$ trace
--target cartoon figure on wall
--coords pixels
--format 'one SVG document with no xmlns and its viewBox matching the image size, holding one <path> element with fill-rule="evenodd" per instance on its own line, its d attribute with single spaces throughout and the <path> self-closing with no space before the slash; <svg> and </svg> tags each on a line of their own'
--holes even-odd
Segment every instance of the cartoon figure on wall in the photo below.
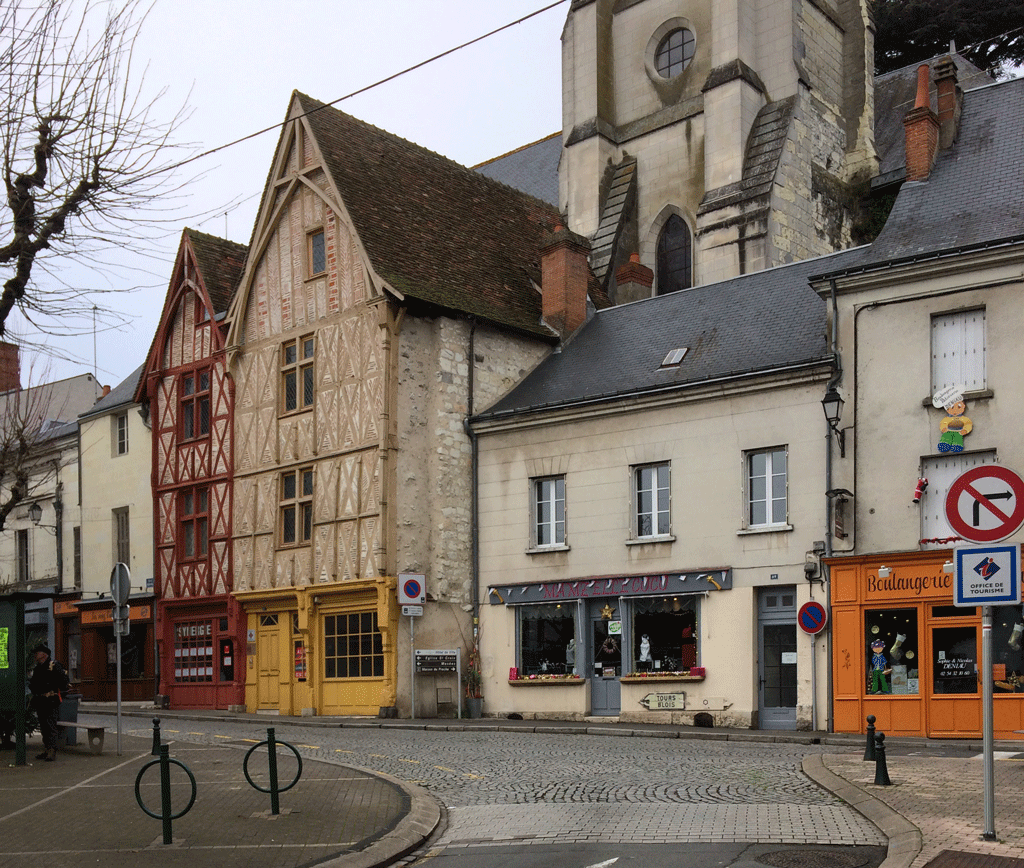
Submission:
<svg viewBox="0 0 1024 868">
<path fill-rule="evenodd" d="M 940 390 L 933 397 L 933 406 L 944 408 L 947 414 L 940 422 L 941 437 L 937 445 L 937 451 L 945 453 L 958 453 L 963 451 L 964 445 L 964 437 L 972 432 L 973 426 L 972 420 L 966 415 L 966 405 L 962 395 L 962 389 L 957 387 Z"/>
<path fill-rule="evenodd" d="M 874 640 L 871 644 L 871 694 L 887 694 L 891 692 L 888 684 L 887 677 L 892 671 L 887 664 L 887 659 L 884 652 L 886 643 L 880 638 Z"/>
</svg>

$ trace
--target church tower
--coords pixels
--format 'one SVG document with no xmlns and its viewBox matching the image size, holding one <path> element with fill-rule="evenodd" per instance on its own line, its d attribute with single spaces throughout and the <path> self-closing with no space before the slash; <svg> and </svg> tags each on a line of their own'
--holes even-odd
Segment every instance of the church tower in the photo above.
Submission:
<svg viewBox="0 0 1024 868">
<path fill-rule="evenodd" d="M 616 304 L 648 291 L 636 280 L 617 285 L 614 272 L 635 254 L 654 272 L 654 294 L 712 282 L 849 247 L 859 184 L 870 178 L 878 168 L 873 139 L 873 30 L 869 0 L 573 0 L 563 33 L 563 149 L 560 167 L 560 205 L 573 231 L 591 239 L 591 265 Z"/>
</svg>

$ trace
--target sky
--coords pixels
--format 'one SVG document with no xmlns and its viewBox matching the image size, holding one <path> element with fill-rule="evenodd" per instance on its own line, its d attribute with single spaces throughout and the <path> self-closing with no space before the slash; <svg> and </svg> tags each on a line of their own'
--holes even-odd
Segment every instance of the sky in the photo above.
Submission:
<svg viewBox="0 0 1024 868">
<path fill-rule="evenodd" d="M 174 137 L 199 152 L 223 145 L 282 122 L 293 89 L 328 103 L 553 4 L 550 0 L 155 0 L 136 43 L 136 69 L 145 61 L 145 89 L 165 88 L 157 109 L 169 118 L 185 103 L 193 110 Z M 470 167 L 558 131 L 561 125 L 561 32 L 570 4 L 565 0 L 535 17 L 336 105 L 350 114 Z M 278 136 L 274 130 L 209 156 L 179 171 L 179 180 L 194 178 L 177 204 L 182 218 L 169 224 L 167 236 L 148 251 L 120 251 L 111 270 L 81 276 L 81 283 L 131 291 L 103 295 L 96 303 L 114 308 L 130 319 L 126 326 L 72 338 L 44 338 L 50 353 L 22 359 L 23 386 L 94 371 L 101 384 L 116 386 L 145 361 L 160 315 L 181 233 L 185 226 L 247 244 Z M 12 319 L 12 331 L 26 333 L 25 321 Z"/>
</svg>

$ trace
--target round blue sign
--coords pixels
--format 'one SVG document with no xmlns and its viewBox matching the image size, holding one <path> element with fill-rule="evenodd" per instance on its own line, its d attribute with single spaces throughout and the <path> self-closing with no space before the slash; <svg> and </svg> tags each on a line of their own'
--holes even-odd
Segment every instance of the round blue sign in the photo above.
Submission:
<svg viewBox="0 0 1024 868">
<path fill-rule="evenodd" d="M 407 598 L 419 598 L 421 594 L 421 587 L 419 581 L 412 579 L 404 581 L 403 588 L 404 593 Z"/>
<path fill-rule="evenodd" d="M 798 613 L 798 623 L 801 629 L 806 633 L 810 635 L 816 635 L 824 629 L 828 621 L 827 611 L 823 605 L 815 601 L 810 601 L 802 605 Z"/>
</svg>

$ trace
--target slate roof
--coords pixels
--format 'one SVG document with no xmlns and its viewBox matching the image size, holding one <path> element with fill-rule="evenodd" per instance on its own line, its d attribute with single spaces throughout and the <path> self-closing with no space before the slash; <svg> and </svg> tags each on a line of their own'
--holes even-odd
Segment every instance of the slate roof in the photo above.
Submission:
<svg viewBox="0 0 1024 868">
<path fill-rule="evenodd" d="M 540 199 L 554 206 L 558 206 L 559 194 L 558 170 L 562 140 L 560 131 L 545 138 L 472 167 L 476 171 L 499 182 Z"/>
<path fill-rule="evenodd" d="M 406 297 L 451 311 L 463 312 L 521 331 L 552 339 L 554 333 L 541 323 L 541 297 L 531 281 L 540 284 L 539 246 L 561 219 L 555 208 L 298 92 L 294 95 L 307 118 L 335 184 L 377 273 Z"/>
<path fill-rule="evenodd" d="M 145 364 L 141 365 L 117 386 L 113 387 L 109 393 L 98 400 L 91 409 L 79 415 L 78 419 L 83 420 L 109 412 L 121 406 L 135 403 L 135 396 L 140 380 L 145 369 Z"/>
<path fill-rule="evenodd" d="M 248 246 L 187 228 L 183 230 L 189 239 L 196 258 L 203 282 L 210 296 L 215 314 L 226 312 L 244 271 Z"/>
<path fill-rule="evenodd" d="M 939 153 L 928 180 L 904 183 L 883 229 L 870 247 L 862 248 L 855 266 L 861 268 L 911 258 L 928 257 L 962 248 L 985 245 L 1010 239 L 1024 240 L 1024 78 L 984 86 L 964 93 L 960 128 L 952 147 Z"/>
<path fill-rule="evenodd" d="M 743 376 L 831 360 L 825 332 L 826 304 L 807 284 L 811 274 L 838 267 L 861 252 L 858 248 L 743 276 L 717 284 L 702 286 L 599 311 L 562 350 L 549 356 L 502 400 L 474 418 L 484 420 L 539 410 L 678 389 L 722 378 Z M 668 351 L 687 346 L 687 353 L 679 367 L 660 368 Z"/>
</svg>

